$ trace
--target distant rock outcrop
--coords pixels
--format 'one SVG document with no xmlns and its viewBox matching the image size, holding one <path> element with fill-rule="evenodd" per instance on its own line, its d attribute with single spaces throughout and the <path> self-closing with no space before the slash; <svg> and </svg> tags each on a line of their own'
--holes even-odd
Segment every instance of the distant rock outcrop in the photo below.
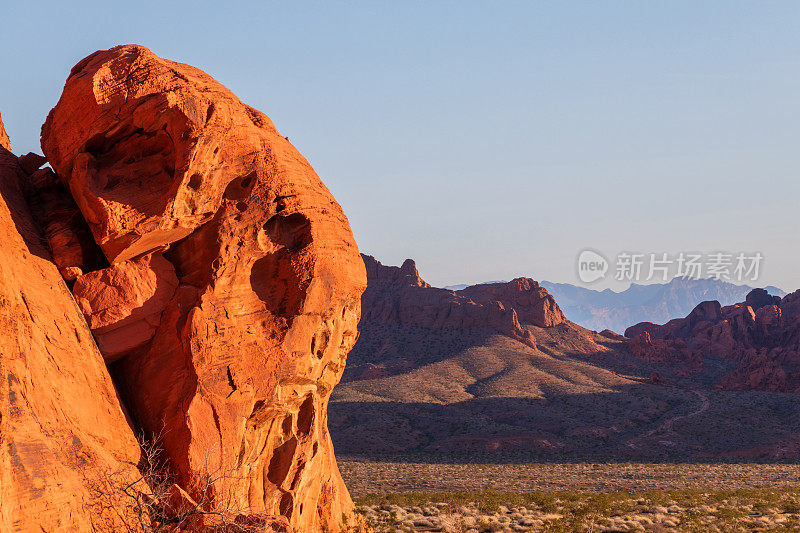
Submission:
<svg viewBox="0 0 800 533">
<path fill-rule="evenodd" d="M 554 298 L 535 281 L 528 278 L 517 278 L 509 282 L 473 285 L 457 292 L 458 295 L 466 297 L 480 304 L 489 304 L 493 302 L 499 302 L 505 307 L 514 309 L 520 322 L 535 325 L 541 327 L 550 327 L 560 324 L 566 320 Z"/>
<path fill-rule="evenodd" d="M 519 278 L 507 283 L 485 284 L 470 286 L 458 291 L 436 288 L 432 287 L 421 279 L 412 260 L 406 260 L 401 267 L 384 266 L 373 257 L 363 255 L 369 281 L 363 297 L 364 320 L 387 323 L 394 322 L 437 328 L 491 328 L 532 347 L 536 346 L 535 337 L 522 325 L 529 324 L 541 327 L 550 327 L 563 323 L 565 319 L 554 299 L 537 282 L 527 278 Z"/>
<path fill-rule="evenodd" d="M 716 301 L 701 302 L 686 318 L 673 319 L 662 326 L 647 322 L 638 324 L 627 329 L 625 335 L 631 339 L 629 349 L 631 353 L 644 360 L 656 362 L 686 363 L 697 372 L 703 368 L 703 358 L 710 356 L 729 360 L 740 364 L 737 368 L 723 379 L 720 388 L 728 390 L 763 390 L 777 392 L 800 392 L 800 290 L 783 298 L 771 296 L 764 289 L 754 289 L 746 297 L 745 302 L 723 307 Z"/>
<path fill-rule="evenodd" d="M 549 294 L 529 280 L 465 287 L 455 291 L 430 287 L 420 277 L 412 260 L 399 267 L 388 267 L 365 255 L 368 275 L 359 339 L 353 349 L 343 385 L 334 392 L 330 416 L 337 452 L 360 456 L 399 454 L 405 459 L 413 454 L 442 454 L 454 462 L 485 456 L 487 461 L 563 460 L 568 457 L 584 460 L 653 460 L 722 457 L 797 458 L 797 449 L 784 446 L 786 435 L 800 434 L 800 404 L 794 395 L 753 391 L 797 391 L 797 359 L 800 292 L 778 300 L 759 291 L 742 295 L 743 304 L 728 307 L 710 300 L 665 325 L 642 323 L 628 329 L 629 339 L 608 330 L 596 333 L 562 318 Z M 532 335 L 534 343 L 520 342 L 515 329 L 500 329 L 483 307 L 513 311 L 520 329 Z M 723 387 L 736 392 L 714 391 Z"/>
</svg>

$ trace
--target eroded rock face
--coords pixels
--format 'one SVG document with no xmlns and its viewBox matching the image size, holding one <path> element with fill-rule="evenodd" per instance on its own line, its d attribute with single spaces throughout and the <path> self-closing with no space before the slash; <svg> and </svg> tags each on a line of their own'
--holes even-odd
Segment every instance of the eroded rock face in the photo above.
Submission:
<svg viewBox="0 0 800 533">
<path fill-rule="evenodd" d="M 103 254 L 94 241 L 87 225 L 73 199 L 51 169 L 44 168 L 34 171 L 28 178 L 29 203 L 35 220 L 42 231 L 54 261 L 62 275 L 68 281 L 74 280 L 85 272 L 105 267 L 108 263 Z"/>
<path fill-rule="evenodd" d="M 16 157 L 0 146 L 0 335 L 0 517 L 0 532 L 51 531 L 125 531 L 125 526 L 95 506 L 95 490 L 110 472 L 120 472 L 122 481 L 139 477 L 134 465 L 139 461 L 139 448 L 120 405 L 113 385 L 89 331 L 37 230 L 23 197 L 21 182 L 28 180 Z"/>
<path fill-rule="evenodd" d="M 160 435 L 179 485 L 194 499 L 206 474 L 221 476 L 213 488 L 215 505 L 285 518 L 299 531 L 338 530 L 344 514 L 353 523 L 352 504 L 337 469 L 327 428 L 327 403 L 332 389 L 341 377 L 347 354 L 356 339 L 365 274 L 347 219 L 308 163 L 263 114 L 241 103 L 232 93 L 199 69 L 162 59 L 140 46 L 122 46 L 88 56 L 71 71 L 61 98 L 42 129 L 42 144 L 48 160 L 72 193 L 95 238 L 112 265 L 105 273 L 89 273 L 76 281 L 76 296 L 90 303 L 84 309 L 97 330 L 125 322 L 131 305 L 116 297 L 106 300 L 101 294 L 123 284 L 109 281 L 116 269 L 138 268 L 139 256 L 159 251 L 174 268 L 178 284 L 160 316 L 153 338 L 115 363 L 113 371 L 136 421 L 152 435 Z M 152 290 L 138 295 L 132 287 L 125 294 L 137 303 Z M 151 276 L 157 293 L 159 274 L 152 277 L 146 268 L 130 276 Z M 110 318 L 94 317 L 101 308 Z"/>
<path fill-rule="evenodd" d="M 629 349 L 632 354 L 647 361 L 667 363 L 686 363 L 695 371 L 703 369 L 703 358 L 709 356 L 722 358 L 739 363 L 738 367 L 721 381 L 720 388 L 731 390 L 764 390 L 776 392 L 800 392 L 800 291 L 788 295 L 782 299 L 768 294 L 762 289 L 755 289 L 748 294 L 744 303 L 721 307 L 717 301 L 702 302 L 685 318 L 672 320 L 663 325 L 641 323 L 627 329 L 625 335 L 630 338 Z"/>
</svg>

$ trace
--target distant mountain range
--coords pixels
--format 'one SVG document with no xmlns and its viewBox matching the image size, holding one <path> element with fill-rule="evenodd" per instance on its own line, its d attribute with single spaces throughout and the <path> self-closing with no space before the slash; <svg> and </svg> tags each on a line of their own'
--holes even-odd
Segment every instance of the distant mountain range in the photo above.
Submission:
<svg viewBox="0 0 800 533">
<path fill-rule="evenodd" d="M 609 329 L 621 334 L 629 327 L 643 321 L 658 323 L 664 323 L 672 319 L 687 316 L 699 302 L 715 300 L 724 306 L 743 301 L 748 293 L 755 287 L 746 285 L 738 285 L 721 280 L 707 279 L 675 278 L 669 282 L 644 285 L 634 283 L 626 290 L 619 292 L 608 289 L 600 291 L 566 283 L 540 282 L 540 286 L 546 289 L 556 300 L 562 311 L 569 320 L 588 329 L 598 331 Z M 769 294 L 782 297 L 788 293 L 775 286 L 763 287 Z M 443 288 L 458 291 L 469 285 L 451 285 Z M 485 283 L 503 283 L 493 281 Z"/>
<path fill-rule="evenodd" d="M 672 319 L 688 315 L 700 302 L 716 300 L 723 306 L 743 301 L 748 293 L 755 287 L 711 279 L 675 278 L 668 283 L 643 285 L 633 284 L 626 290 L 618 292 L 607 289 L 599 291 L 565 283 L 541 282 L 542 286 L 554 297 L 568 319 L 588 329 L 599 331 L 606 329 L 621 333 L 634 324 L 644 321 L 658 323 L 664 323 Z M 769 294 L 782 297 L 788 294 L 779 288 L 772 286 L 763 287 Z"/>
</svg>

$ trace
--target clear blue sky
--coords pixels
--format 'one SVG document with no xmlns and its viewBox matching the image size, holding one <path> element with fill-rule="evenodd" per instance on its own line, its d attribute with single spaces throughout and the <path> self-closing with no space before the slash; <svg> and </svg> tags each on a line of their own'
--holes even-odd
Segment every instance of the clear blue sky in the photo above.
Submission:
<svg viewBox="0 0 800 533">
<path fill-rule="evenodd" d="M 161 56 L 199 66 L 225 84 L 244 101 L 265 112 L 311 162 L 347 212 L 361 250 L 393 265 L 415 257 L 424 277 L 434 285 L 526 276 L 573 283 L 576 253 L 587 246 L 605 252 L 760 251 L 765 257 L 762 281 L 791 290 L 800 287 L 797 226 L 800 191 L 800 2 L 679 1 L 474 3 L 460 2 L 160 2 L 14 2 L 3 6 L 0 21 L 0 108 L 16 153 L 38 150 L 39 126 L 57 100 L 71 65 L 95 50 L 131 42 L 145 45 Z"/>
</svg>

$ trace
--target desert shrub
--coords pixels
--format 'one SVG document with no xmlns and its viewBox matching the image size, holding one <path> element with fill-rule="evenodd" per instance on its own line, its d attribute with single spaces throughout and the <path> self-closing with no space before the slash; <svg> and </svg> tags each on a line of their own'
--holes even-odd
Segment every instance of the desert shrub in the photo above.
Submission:
<svg viewBox="0 0 800 533">
<path fill-rule="evenodd" d="M 99 477 L 94 476 L 86 481 L 91 497 L 87 505 L 92 511 L 94 532 L 171 533 L 181 528 L 202 527 L 215 533 L 246 533 L 263 531 L 264 520 L 237 508 L 231 503 L 232 499 L 221 490 L 222 481 L 232 475 L 230 471 L 208 468 L 207 464 L 198 474 L 194 493 L 198 495 L 196 499 L 180 491 L 175 483 L 174 477 L 165 459 L 160 435 L 153 438 L 139 437 L 141 456 L 139 465 L 121 465 L 116 469 L 104 471 Z"/>
</svg>

